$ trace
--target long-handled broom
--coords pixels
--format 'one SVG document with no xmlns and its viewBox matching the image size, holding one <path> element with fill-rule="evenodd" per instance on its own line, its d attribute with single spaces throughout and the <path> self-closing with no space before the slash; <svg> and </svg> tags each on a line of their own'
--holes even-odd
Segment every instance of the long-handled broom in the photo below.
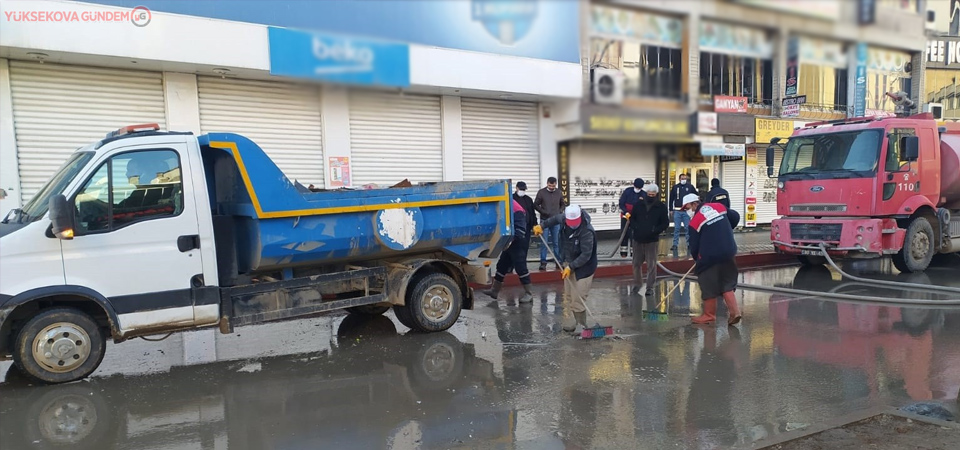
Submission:
<svg viewBox="0 0 960 450">
<path fill-rule="evenodd" d="M 576 296 L 583 305 L 587 313 L 595 322 L 595 326 L 583 329 L 580 335 L 580 339 L 587 339 L 600 338 L 614 334 L 613 326 L 601 326 L 596 318 L 592 313 L 586 303 L 584 298 L 579 292 L 574 281 L 568 277 L 564 279 L 565 283 L 565 288 L 570 289 L 570 293 Z M 544 238 L 541 233 L 540 238 L 542 243 L 546 246 L 551 257 L 559 267 L 560 265 L 559 260 Z"/>
<path fill-rule="evenodd" d="M 656 321 L 667 321 L 669 318 L 669 313 L 665 311 L 663 312 L 659 311 L 666 300 L 684 281 L 690 274 L 696 266 L 695 262 L 686 273 L 681 278 L 666 294 L 662 296 L 661 300 L 654 309 L 650 311 L 644 310 L 642 312 L 642 317 L 647 320 Z"/>
</svg>

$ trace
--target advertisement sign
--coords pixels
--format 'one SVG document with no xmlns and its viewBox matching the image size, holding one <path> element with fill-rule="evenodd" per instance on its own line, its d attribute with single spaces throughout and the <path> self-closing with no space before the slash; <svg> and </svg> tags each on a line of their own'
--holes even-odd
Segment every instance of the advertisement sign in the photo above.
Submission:
<svg viewBox="0 0 960 450">
<path fill-rule="evenodd" d="M 797 95 L 799 75 L 799 38 L 793 37 L 788 38 L 787 49 L 787 66 L 786 71 L 785 94 L 786 97 L 791 97 Z"/>
<path fill-rule="evenodd" d="M 716 112 L 697 112 L 697 133 L 702 134 L 716 134 L 718 127 L 718 117 Z"/>
<path fill-rule="evenodd" d="M 316 30 L 334 34 L 343 34 L 438 47 L 575 63 L 580 63 L 580 35 L 574 31 L 580 28 L 580 2 L 545 0 L 473 0 L 451 1 L 423 0 L 337 0 L 278 2 L 274 1 L 228 0 L 203 1 L 165 0 L 87 0 L 92 3 L 126 7 L 144 6 L 154 13 L 170 13 L 304 30 Z M 676 33 L 683 29 L 677 26 Z"/>
<path fill-rule="evenodd" d="M 557 152 L 558 162 L 558 187 L 560 190 L 565 204 L 570 205 L 570 172 L 569 163 L 570 159 L 568 143 L 559 143 Z"/>
<path fill-rule="evenodd" d="M 866 43 L 858 43 L 856 49 L 856 69 L 854 91 L 854 108 L 853 117 L 864 117 L 866 110 L 867 82 L 867 59 L 868 49 Z"/>
<path fill-rule="evenodd" d="M 767 36 L 767 31 L 761 28 L 745 27 L 701 19 L 699 29 L 699 37 L 700 51 L 765 59 L 773 58 L 773 40 Z"/>
<path fill-rule="evenodd" d="M 745 156 L 745 144 L 718 143 L 706 142 L 701 142 L 700 147 L 702 156 Z"/>
<path fill-rule="evenodd" d="M 807 99 L 806 95 L 799 95 L 801 96 L 787 97 L 782 100 L 782 105 L 784 106 L 797 105 L 801 105 L 806 103 Z"/>
<path fill-rule="evenodd" d="M 722 96 L 718 95 L 714 97 L 714 112 L 721 113 L 747 113 L 747 97 Z"/>
<path fill-rule="evenodd" d="M 794 105 L 787 105 L 782 108 L 781 117 L 787 118 L 798 117 L 800 113 L 800 107 L 799 103 Z"/>
<path fill-rule="evenodd" d="M 858 23 L 861 25 L 868 25 L 876 22 L 876 6 L 877 0 L 858 0 Z"/>
<path fill-rule="evenodd" d="M 756 205 L 757 199 L 758 178 L 757 149 L 753 147 L 746 149 L 746 175 L 745 198 L 746 209 L 745 218 L 745 227 L 756 227 L 757 223 Z"/>
<path fill-rule="evenodd" d="M 401 87 L 408 87 L 410 83 L 409 45 L 332 35 L 306 32 L 282 28 L 268 27 L 271 75 L 305 78 L 353 84 Z"/>
<path fill-rule="evenodd" d="M 624 37 L 640 40 L 646 43 L 671 47 L 681 47 L 683 24 L 681 19 L 673 17 L 631 10 L 598 5 L 592 5 L 591 10 L 591 34 Z M 577 26 L 570 28 L 577 30 Z M 553 0 L 546 3 L 555 3 Z"/>
<path fill-rule="evenodd" d="M 777 137 L 785 139 L 791 136 L 794 130 L 795 121 L 785 120 L 765 119 L 757 118 L 755 125 L 756 134 L 755 141 L 759 144 L 768 145 L 773 138 Z"/>
<path fill-rule="evenodd" d="M 839 20 L 841 11 L 840 0 L 732 0 L 735 2 L 751 6 L 812 17 L 833 21 Z"/>
<path fill-rule="evenodd" d="M 631 136 L 689 138 L 691 133 L 692 116 L 687 115 L 670 117 L 660 112 L 629 111 L 612 108 L 603 108 L 584 106 L 581 111 L 584 133 L 595 135 L 605 135 L 625 137 Z"/>
<path fill-rule="evenodd" d="M 330 179 L 330 187 L 351 187 L 351 178 L 349 157 L 328 157 L 328 172 Z"/>
</svg>

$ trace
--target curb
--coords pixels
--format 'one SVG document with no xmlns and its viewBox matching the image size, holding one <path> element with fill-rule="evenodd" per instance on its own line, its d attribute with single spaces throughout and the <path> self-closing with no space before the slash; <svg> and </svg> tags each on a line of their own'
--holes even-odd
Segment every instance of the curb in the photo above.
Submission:
<svg viewBox="0 0 960 450">
<path fill-rule="evenodd" d="M 790 255 L 784 255 L 771 252 L 765 253 L 738 255 L 736 261 L 738 268 L 743 269 L 776 266 L 785 266 L 797 264 L 797 259 Z M 594 277 L 599 278 L 633 276 L 633 266 L 629 263 L 623 264 L 599 266 Z M 561 282 L 560 272 L 555 270 L 542 272 L 530 271 L 531 281 L 534 284 Z M 674 272 L 685 273 L 694 264 L 690 258 L 686 260 L 672 260 L 660 261 L 666 268 Z M 514 272 L 505 277 L 504 286 L 520 286 L 519 278 Z M 482 285 L 471 284 L 473 288 L 486 287 Z"/>
</svg>

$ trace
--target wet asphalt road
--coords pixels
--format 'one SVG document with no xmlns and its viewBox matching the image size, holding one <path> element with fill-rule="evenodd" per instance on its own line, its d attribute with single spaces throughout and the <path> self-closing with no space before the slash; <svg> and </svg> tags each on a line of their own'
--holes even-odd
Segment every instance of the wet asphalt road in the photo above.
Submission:
<svg viewBox="0 0 960 450">
<path fill-rule="evenodd" d="M 207 330 L 176 334 L 161 342 L 134 341 L 110 346 L 100 370 L 88 380 L 59 386 L 31 386 L 7 363 L 0 364 L 0 449 L 355 449 L 468 448 L 525 449 L 723 448 L 762 445 L 783 433 L 872 408 L 903 405 L 918 400 L 941 401 L 955 412 L 960 380 L 960 311 L 843 304 L 821 299 L 739 291 L 745 321 L 738 328 L 690 326 L 688 315 L 700 313 L 697 285 L 684 285 L 667 298 L 672 320 L 660 322 L 643 321 L 641 311 L 661 301 L 629 294 L 630 280 L 599 280 L 591 292 L 592 308 L 603 324 L 616 326 L 619 338 L 585 342 L 560 334 L 557 286 L 538 286 L 539 298 L 531 305 L 517 305 L 520 289 L 506 290 L 498 304 L 482 299 L 447 333 L 411 334 L 391 316 L 363 319 L 338 315 L 241 328 L 233 336 Z M 827 269 L 784 268 L 743 273 L 746 283 L 913 298 L 932 294 L 874 289 L 870 286 L 844 284 Z M 851 268 L 878 278 L 960 286 L 959 266 L 934 268 L 910 277 L 883 275 L 887 267 L 868 263 Z M 665 293 L 675 281 L 661 281 L 657 293 Z"/>
</svg>

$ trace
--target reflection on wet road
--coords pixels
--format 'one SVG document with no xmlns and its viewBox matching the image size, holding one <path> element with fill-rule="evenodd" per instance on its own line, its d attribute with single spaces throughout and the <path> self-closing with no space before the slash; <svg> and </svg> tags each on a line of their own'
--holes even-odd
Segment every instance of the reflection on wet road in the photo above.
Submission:
<svg viewBox="0 0 960 450">
<path fill-rule="evenodd" d="M 681 448 L 750 447 L 789 431 L 869 408 L 921 400 L 941 401 L 955 409 L 960 380 L 960 310 L 921 309 L 835 303 L 816 298 L 740 292 L 745 322 L 738 328 L 690 326 L 688 315 L 700 313 L 697 285 L 681 285 L 665 303 L 672 319 L 664 322 L 644 321 L 639 311 L 657 306 L 661 299 L 632 295 L 629 281 L 600 280 L 590 295 L 601 321 L 616 327 L 619 338 L 584 342 L 559 334 L 558 286 L 540 286 L 533 305 L 517 305 L 520 291 L 504 291 L 508 300 L 488 304 L 483 300 L 447 333 L 411 334 L 390 315 L 372 318 L 329 316 L 238 329 L 237 335 L 221 335 L 211 329 L 179 334 L 156 344 L 137 340 L 110 349 L 100 370 L 88 380 L 60 386 L 32 386 L 4 362 L 0 388 L 0 442 L 3 448 L 137 449 L 494 448 Z M 825 268 L 788 268 L 743 273 L 744 282 L 868 295 L 912 297 L 937 295 L 846 284 Z M 960 286 L 955 268 L 935 268 L 905 281 Z M 863 267 L 857 273 L 895 281 L 909 277 L 882 275 L 886 267 Z M 666 292 L 675 281 L 665 280 L 657 292 Z"/>
</svg>

